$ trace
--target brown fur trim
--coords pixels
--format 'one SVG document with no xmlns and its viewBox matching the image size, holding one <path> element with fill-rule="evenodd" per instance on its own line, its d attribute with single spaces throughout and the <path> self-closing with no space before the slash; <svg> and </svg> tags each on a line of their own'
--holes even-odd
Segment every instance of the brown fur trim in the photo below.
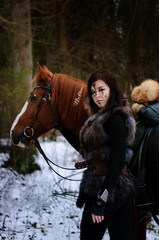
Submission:
<svg viewBox="0 0 159 240">
<path fill-rule="evenodd" d="M 95 114 L 86 121 L 80 132 L 81 148 L 81 154 L 83 155 L 84 151 L 88 153 L 87 157 L 85 154 L 85 158 L 89 158 L 88 159 L 92 157 L 92 155 L 96 156 L 95 152 L 100 152 L 101 156 L 103 154 L 105 155 L 109 150 L 106 149 L 105 143 L 108 141 L 109 137 L 105 132 L 103 128 L 103 123 L 107 121 L 109 117 L 118 112 L 124 115 L 126 119 L 126 127 L 128 128 L 127 143 L 130 146 L 133 142 L 135 137 L 136 125 L 134 118 L 132 116 L 130 108 L 127 106 L 123 106 L 125 107 L 120 107 L 115 109 L 112 113 L 107 112 L 103 114 L 99 112 Z M 104 146 L 104 149 L 102 149 L 102 146 Z M 91 155 L 91 156 L 88 155 L 92 154 Z"/>
</svg>

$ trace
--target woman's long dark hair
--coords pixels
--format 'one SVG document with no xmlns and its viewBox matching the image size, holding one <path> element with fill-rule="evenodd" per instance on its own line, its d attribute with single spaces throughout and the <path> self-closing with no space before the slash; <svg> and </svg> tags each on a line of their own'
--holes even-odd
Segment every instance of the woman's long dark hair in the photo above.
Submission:
<svg viewBox="0 0 159 240">
<path fill-rule="evenodd" d="M 98 70 L 91 75 L 88 81 L 88 95 L 90 107 L 91 107 L 94 113 L 98 111 L 100 109 L 94 102 L 91 92 L 91 87 L 94 82 L 100 79 L 101 80 L 102 80 L 109 86 L 110 90 L 110 95 L 107 103 L 103 110 L 106 111 L 110 111 L 117 107 L 123 106 L 127 105 L 127 100 L 125 96 L 119 86 L 115 78 L 112 73 L 107 70 Z"/>
</svg>

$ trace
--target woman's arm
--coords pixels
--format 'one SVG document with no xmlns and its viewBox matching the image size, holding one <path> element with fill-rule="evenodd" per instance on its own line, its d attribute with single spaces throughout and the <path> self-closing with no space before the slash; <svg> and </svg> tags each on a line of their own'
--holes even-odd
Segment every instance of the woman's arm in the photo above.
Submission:
<svg viewBox="0 0 159 240">
<path fill-rule="evenodd" d="M 109 192 L 113 187 L 121 172 L 124 167 L 125 163 L 126 143 L 126 133 L 125 118 L 120 114 L 115 114 L 110 120 L 108 125 L 104 127 L 106 132 L 108 132 L 109 130 L 110 140 L 111 153 L 110 160 L 110 166 L 107 173 L 105 181 L 100 191 L 97 201 L 93 204 L 92 209 L 92 219 L 94 223 L 96 222 L 98 223 L 104 220 L 104 215 L 105 203 L 106 203 Z M 104 196 L 102 199 L 100 197 Z"/>
<path fill-rule="evenodd" d="M 124 116 L 118 113 L 114 114 L 116 115 L 113 115 L 109 122 L 109 125 L 105 127 L 109 128 L 110 142 L 111 153 L 110 158 L 110 164 L 105 181 L 103 185 L 103 188 L 106 188 L 108 191 L 112 189 L 121 172 L 124 167 L 125 163 L 126 145 L 126 129 L 125 120 Z"/>
</svg>

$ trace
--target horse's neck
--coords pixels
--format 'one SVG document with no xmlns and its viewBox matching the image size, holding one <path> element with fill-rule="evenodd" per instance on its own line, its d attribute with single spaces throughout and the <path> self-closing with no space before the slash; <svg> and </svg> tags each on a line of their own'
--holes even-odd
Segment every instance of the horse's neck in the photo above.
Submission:
<svg viewBox="0 0 159 240">
<path fill-rule="evenodd" d="M 81 81 L 75 80 L 75 79 L 63 74 L 60 74 L 60 76 L 57 76 L 58 84 L 56 84 L 56 96 L 55 103 L 57 111 L 58 119 L 60 127 L 64 127 L 77 136 L 79 135 L 79 132 L 84 123 L 88 117 L 88 113 L 87 112 L 84 108 L 84 102 L 87 96 L 87 90 L 86 83 Z"/>
</svg>

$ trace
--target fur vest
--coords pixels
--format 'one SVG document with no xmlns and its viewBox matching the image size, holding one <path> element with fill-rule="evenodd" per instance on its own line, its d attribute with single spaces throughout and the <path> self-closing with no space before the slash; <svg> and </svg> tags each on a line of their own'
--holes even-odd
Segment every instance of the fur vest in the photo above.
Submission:
<svg viewBox="0 0 159 240">
<path fill-rule="evenodd" d="M 106 172 L 109 166 L 110 158 L 110 154 L 111 150 L 109 144 L 109 135 L 105 131 L 103 127 L 103 123 L 104 125 L 112 115 L 118 112 L 125 117 L 125 125 L 127 129 L 127 136 L 126 140 L 127 146 L 125 163 L 129 163 L 132 156 L 132 152 L 130 148 L 133 143 L 135 137 L 136 125 L 134 118 L 132 116 L 130 108 L 126 106 L 116 108 L 112 113 L 107 112 L 103 113 L 100 111 L 89 118 L 85 123 L 80 132 L 80 139 L 81 145 L 80 152 L 84 159 L 91 163 L 89 167 L 84 171 L 82 179 L 80 186 L 80 190 L 78 198 L 76 203 L 78 207 L 82 207 L 84 202 L 96 199 L 98 193 L 106 177 Z M 127 176 L 121 174 L 114 187 L 109 194 L 108 201 L 113 201 L 120 196 L 120 198 L 125 197 L 135 192 L 135 187 L 134 183 L 135 179 L 133 175 L 129 172 Z"/>
</svg>

